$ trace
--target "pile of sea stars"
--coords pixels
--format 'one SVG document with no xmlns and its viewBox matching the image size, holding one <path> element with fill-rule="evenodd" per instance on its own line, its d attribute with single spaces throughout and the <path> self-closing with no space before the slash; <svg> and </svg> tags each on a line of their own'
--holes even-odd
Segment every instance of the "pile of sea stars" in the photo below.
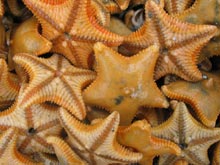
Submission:
<svg viewBox="0 0 220 165">
<path fill-rule="evenodd" d="M 0 0 L 0 147 L 0 164 L 9 164 L 30 165 L 34 164 L 67 165 L 110 165 L 132 164 L 149 165 L 153 164 L 166 165 L 220 165 L 220 61 L 218 55 L 220 55 L 220 0 L 214 0 L 4 0 Z"/>
</svg>

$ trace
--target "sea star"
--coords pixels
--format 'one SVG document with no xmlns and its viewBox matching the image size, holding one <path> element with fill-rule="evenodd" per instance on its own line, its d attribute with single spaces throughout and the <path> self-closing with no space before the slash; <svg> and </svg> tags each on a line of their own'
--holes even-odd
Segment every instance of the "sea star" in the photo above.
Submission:
<svg viewBox="0 0 220 165">
<path fill-rule="evenodd" d="M 47 138 L 47 142 L 51 144 L 52 145 L 59 160 L 59 163 L 64 165 L 67 164 L 71 164 L 76 165 L 74 164 L 81 165 L 87 165 L 87 163 L 85 161 L 81 160 L 81 158 L 77 155 L 76 154 L 66 142 L 58 137 L 55 137 L 51 136 Z"/>
<path fill-rule="evenodd" d="M 137 49 L 142 49 L 147 47 L 153 44 L 158 44 L 160 47 L 160 55 L 157 62 L 155 70 L 155 75 L 154 77 L 156 80 L 163 76 L 167 74 L 175 74 L 189 81 L 197 81 L 202 79 L 203 77 L 202 73 L 198 70 L 197 65 L 197 60 L 200 51 L 203 46 L 213 37 L 217 30 L 216 26 L 208 25 L 196 25 L 180 21 L 167 14 L 161 7 L 151 0 L 148 0 L 145 6 L 146 16 L 146 20 L 143 26 L 137 31 L 125 37 L 124 42 L 124 46 Z"/>
<path fill-rule="evenodd" d="M 92 62 L 91 58 L 92 48 L 93 44 L 98 41 L 103 42 L 108 45 L 117 46 L 123 41 L 123 37 L 110 32 L 101 26 L 95 18 L 95 9 L 91 5 L 91 0 L 82 0 L 78 1 L 74 0 L 60 0 L 56 1 L 50 0 L 22 0 L 27 6 L 34 14 L 38 19 L 41 24 L 42 28 L 42 35 L 53 43 L 52 51 L 62 54 L 67 58 L 75 65 L 79 67 L 90 68 Z"/>
<path fill-rule="evenodd" d="M 68 140 L 67 140 L 70 145 L 83 159 L 87 160 L 89 164 L 96 165 L 98 164 L 105 165 L 117 163 L 122 164 L 126 164 L 130 163 L 137 162 L 142 158 L 142 153 L 133 152 L 127 149 L 119 144 L 116 139 L 116 135 L 119 123 L 119 113 L 115 111 L 105 119 L 100 119 L 94 123 L 90 125 L 86 125 L 78 120 L 72 116 L 65 110 L 61 108 L 59 112 L 60 112 L 60 120 L 62 124 L 68 135 Z"/>
<path fill-rule="evenodd" d="M 179 145 L 181 149 L 181 153 L 179 156 L 168 154 L 161 156 L 160 159 L 159 164 L 167 165 L 168 164 L 170 165 L 175 164 L 176 161 L 181 160 L 186 160 L 190 164 L 199 164 L 208 165 L 209 163 L 208 153 L 208 149 L 211 145 L 220 140 L 220 128 L 210 128 L 206 127 L 194 119 L 187 109 L 186 105 L 182 102 L 173 101 L 171 104 L 174 111 L 171 117 L 167 121 L 160 125 L 156 127 L 152 128 L 152 134 L 161 138 L 164 138 L 173 142 Z"/>
<path fill-rule="evenodd" d="M 173 82 L 167 85 L 162 86 L 162 90 L 166 96 L 167 96 L 172 99 L 180 100 L 190 104 L 200 120 L 207 126 L 214 127 L 218 116 L 220 113 L 220 102 L 218 101 L 220 96 L 220 72 L 212 73 L 205 72 L 205 73 L 208 77 L 208 79 L 193 83 L 194 82 L 188 82 L 183 80 L 179 80 L 175 82 Z"/>
<path fill-rule="evenodd" d="M 173 16 L 181 20 L 196 24 L 205 24 L 214 25 L 218 27 L 218 33 L 216 33 L 215 37 L 205 46 L 201 53 L 201 55 L 199 59 L 200 61 L 204 59 L 206 57 L 211 57 L 214 55 L 220 55 L 220 1 L 218 0 L 195 0 L 194 4 L 188 10 Z M 204 10 L 205 12 L 205 17 L 204 14 Z"/>
<path fill-rule="evenodd" d="M 49 135 L 59 136 L 61 132 L 62 128 L 60 124 L 59 125 L 58 114 L 58 107 L 53 107 L 46 105 L 42 105 L 44 104 L 39 105 L 35 104 L 28 108 L 22 108 L 19 99 L 20 94 L 24 92 L 24 86 L 22 86 L 19 92 L 20 92 L 18 97 L 16 101 L 13 105 L 12 107 L 1 112 L 0 113 L 0 131 L 3 131 L 11 127 L 15 127 L 19 130 L 18 135 L 19 133 L 19 149 L 23 152 L 28 153 L 41 152 L 54 153 L 54 152 L 51 146 L 47 143 L 45 138 Z"/>
<path fill-rule="evenodd" d="M 35 163 L 30 160 L 27 156 L 23 155 L 17 150 L 17 146 L 16 146 L 18 139 L 18 130 L 15 128 L 12 127 L 2 133 L 0 136 L 0 164 L 5 165 L 12 164 L 27 165 L 44 165 L 41 163 Z"/>
<path fill-rule="evenodd" d="M 139 107 L 143 106 L 154 107 L 168 107 L 168 103 L 165 98 L 160 91 L 153 79 L 153 73 L 156 61 L 159 54 L 157 45 L 152 46 L 140 52 L 136 55 L 131 57 L 125 57 L 121 55 L 114 51 L 110 48 L 101 43 L 97 43 L 94 47 L 95 54 L 96 64 L 97 77 L 91 85 L 86 88 L 83 92 L 83 98 L 86 103 L 90 105 L 101 107 L 111 112 L 118 111 L 120 114 L 121 119 L 120 124 L 125 125 L 130 124 L 136 113 Z"/>
<path fill-rule="evenodd" d="M 20 99 L 22 99 L 21 104 L 23 107 L 27 107 L 33 104 L 40 103 L 47 101 L 50 101 L 62 106 L 67 109 L 79 119 L 83 119 L 86 115 L 85 106 L 83 101 L 81 97 L 81 89 L 89 83 L 95 78 L 95 73 L 89 70 L 77 68 L 70 64 L 63 56 L 56 54 L 53 55 L 49 58 L 42 58 L 33 56 L 33 55 L 22 53 L 20 54 L 16 54 L 13 59 L 18 64 L 24 68 L 27 72 L 29 76 L 29 83 L 23 94 L 21 94 Z"/>
<path fill-rule="evenodd" d="M 164 154 L 174 154 L 179 155 L 181 151 L 179 147 L 175 144 L 167 140 L 162 139 L 155 137 L 151 135 L 151 127 L 147 121 L 145 120 L 140 120 L 131 124 L 130 126 L 126 127 L 119 127 L 119 130 L 117 134 L 117 138 L 120 144 L 134 148 L 138 151 L 142 153 L 143 153 L 143 157 L 140 161 L 140 165 L 152 164 L 153 162 L 153 158 L 156 156 Z"/>
</svg>

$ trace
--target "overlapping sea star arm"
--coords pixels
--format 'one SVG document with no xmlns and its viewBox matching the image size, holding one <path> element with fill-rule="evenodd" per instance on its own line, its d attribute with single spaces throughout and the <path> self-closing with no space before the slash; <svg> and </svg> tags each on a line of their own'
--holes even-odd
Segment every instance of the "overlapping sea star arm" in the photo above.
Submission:
<svg viewBox="0 0 220 165">
<path fill-rule="evenodd" d="M 126 164 L 138 162 L 142 158 L 142 154 L 137 152 L 133 152 L 127 149 L 118 143 L 116 139 L 116 135 L 119 123 L 119 113 L 115 111 L 105 119 L 96 121 L 96 122 L 90 125 L 87 125 L 78 120 L 65 110 L 62 107 L 60 110 L 60 120 L 64 128 L 67 132 L 68 136 L 68 142 L 72 148 L 76 151 L 76 153 L 86 160 L 91 164 L 96 165 L 100 164 L 105 165 L 117 163 L 122 164 Z"/>
<path fill-rule="evenodd" d="M 18 94 L 20 87 L 18 77 L 16 75 L 9 72 L 8 69 L 7 65 L 4 59 L 0 59 L 0 109 L 4 109 L 3 108 L 11 105 L 15 99 Z"/>
<path fill-rule="evenodd" d="M 59 162 L 59 163 L 64 164 L 70 164 L 85 165 L 89 165 L 79 157 L 71 148 L 65 141 L 58 137 L 55 137 L 51 136 L 47 138 L 47 142 L 53 145 L 53 147 L 55 151 L 57 158 L 58 156 Z"/>
</svg>

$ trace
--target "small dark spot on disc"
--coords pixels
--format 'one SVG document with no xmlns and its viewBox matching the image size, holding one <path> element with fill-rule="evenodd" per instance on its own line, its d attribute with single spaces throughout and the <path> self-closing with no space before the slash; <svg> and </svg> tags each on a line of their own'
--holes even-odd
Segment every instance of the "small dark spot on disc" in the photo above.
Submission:
<svg viewBox="0 0 220 165">
<path fill-rule="evenodd" d="M 71 37 L 69 33 L 68 32 L 64 32 L 64 34 L 65 38 L 70 39 L 71 39 Z"/>
<path fill-rule="evenodd" d="M 167 55 L 169 50 L 167 49 L 169 48 L 164 47 L 160 49 L 160 53 L 166 55 Z"/>
<path fill-rule="evenodd" d="M 36 133 L 36 130 L 35 129 L 31 127 L 31 128 L 28 129 L 28 134 L 32 135 Z"/>
<path fill-rule="evenodd" d="M 124 97 L 122 96 L 118 96 L 118 97 L 114 99 L 115 103 L 115 105 L 117 105 L 121 104 L 122 100 L 123 102 Z"/>
<path fill-rule="evenodd" d="M 180 143 L 182 144 L 179 144 L 179 146 L 182 150 L 188 147 L 188 144 L 184 143 Z"/>
</svg>

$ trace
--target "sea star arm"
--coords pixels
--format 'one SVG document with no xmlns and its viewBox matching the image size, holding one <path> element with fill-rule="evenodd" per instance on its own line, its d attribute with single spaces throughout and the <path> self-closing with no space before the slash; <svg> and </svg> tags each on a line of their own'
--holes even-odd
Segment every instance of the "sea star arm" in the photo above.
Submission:
<svg viewBox="0 0 220 165">
<path fill-rule="evenodd" d="M 47 142 L 53 145 L 53 147 L 57 156 L 59 160 L 59 163 L 64 164 L 72 164 L 83 165 L 87 165 L 87 163 L 85 161 L 81 160 L 79 156 L 74 153 L 74 152 L 68 145 L 65 141 L 58 137 L 57 137 L 49 136 L 51 137 L 47 137 Z"/>
<path fill-rule="evenodd" d="M 29 159 L 28 160 L 27 156 L 23 155 L 18 151 L 16 146 L 18 138 L 18 131 L 17 129 L 12 127 L 2 133 L 0 137 L 0 163 L 3 164 L 7 164 L 10 162 L 11 164 L 28 165 L 26 164 L 33 165 L 44 165 L 41 163 L 35 163 Z"/>
</svg>

